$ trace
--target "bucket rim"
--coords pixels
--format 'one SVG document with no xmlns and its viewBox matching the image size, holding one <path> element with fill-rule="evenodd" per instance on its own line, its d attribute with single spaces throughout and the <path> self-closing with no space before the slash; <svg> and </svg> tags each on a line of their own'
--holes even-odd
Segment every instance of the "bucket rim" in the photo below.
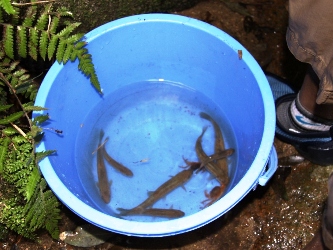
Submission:
<svg viewBox="0 0 333 250">
<path fill-rule="evenodd" d="M 264 107 L 264 128 L 260 146 L 256 155 L 248 171 L 235 187 L 228 192 L 224 197 L 210 206 L 194 214 L 173 220 L 160 222 L 139 222 L 116 218 L 101 212 L 89 206 L 72 193 L 60 180 L 54 170 L 48 157 L 43 159 L 39 164 L 41 171 L 50 187 L 59 199 L 74 212 L 91 223 L 102 228 L 113 232 L 131 236 L 152 237 L 156 237 L 169 236 L 190 231 L 203 226 L 221 216 L 235 206 L 257 183 L 265 167 L 270 154 L 273 143 L 275 131 L 275 107 L 272 93 L 267 78 L 258 64 L 245 47 L 225 32 L 211 25 L 199 20 L 193 18 L 172 14 L 141 14 L 118 19 L 110 22 L 96 28 L 85 35 L 86 41 L 89 42 L 106 33 L 124 26 L 133 25 L 144 22 L 167 22 L 181 24 L 193 28 L 198 29 L 221 40 L 237 53 L 238 50 L 242 50 L 242 60 L 244 60 L 254 76 L 258 84 L 261 94 Z M 36 105 L 41 106 L 45 106 L 47 97 L 46 93 L 50 91 L 53 81 L 64 66 L 56 62 L 49 70 L 38 92 L 43 94 L 37 95 L 36 101 Z M 46 150 L 44 142 L 41 142 L 36 151 L 42 151 Z M 35 115 L 39 113 L 34 112 Z"/>
</svg>

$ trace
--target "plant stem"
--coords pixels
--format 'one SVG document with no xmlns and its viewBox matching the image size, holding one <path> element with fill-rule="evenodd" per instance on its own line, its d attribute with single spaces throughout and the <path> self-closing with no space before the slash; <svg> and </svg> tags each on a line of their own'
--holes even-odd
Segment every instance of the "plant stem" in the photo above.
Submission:
<svg viewBox="0 0 333 250">
<path fill-rule="evenodd" d="M 30 5 L 41 4 L 53 2 L 55 2 L 58 0 L 46 0 L 44 1 L 33 2 L 27 3 L 12 3 L 13 6 L 25 6 Z"/>
<path fill-rule="evenodd" d="M 17 95 L 16 96 L 15 90 L 8 81 L 3 74 L 3 73 L 0 72 L 0 78 L 7 86 L 11 91 L 15 97 L 22 110 L 24 113 L 25 117 L 26 117 L 29 124 L 29 128 L 31 129 L 32 128 L 32 124 L 30 119 L 21 102 Z"/>
</svg>

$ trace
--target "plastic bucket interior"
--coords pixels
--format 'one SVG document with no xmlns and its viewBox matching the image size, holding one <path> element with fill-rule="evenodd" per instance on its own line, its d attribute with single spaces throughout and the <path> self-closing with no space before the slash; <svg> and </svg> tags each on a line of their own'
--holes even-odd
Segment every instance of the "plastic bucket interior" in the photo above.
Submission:
<svg viewBox="0 0 333 250">
<path fill-rule="evenodd" d="M 168 14 L 145 14 L 119 19 L 101 26 L 86 34 L 87 47 L 92 56 L 103 91 L 103 96 L 97 93 L 83 74 L 78 71 L 78 61 L 64 65 L 55 63 L 48 72 L 38 92 L 35 105 L 46 107 L 48 111 L 34 112 L 33 116 L 49 113 L 50 119 L 44 126 L 45 132 L 43 140 L 38 146 L 37 151 L 56 149 L 57 153 L 40 161 L 40 169 L 50 187 L 60 200 L 74 212 L 89 222 L 107 230 L 126 235 L 153 237 L 173 235 L 196 229 L 218 218 L 235 206 L 245 195 L 259 184 L 264 185 L 274 172 L 277 166 L 276 155 L 273 145 L 275 126 L 275 111 L 273 97 L 267 80 L 259 65 L 245 48 L 226 33 L 208 24 L 191 18 Z M 231 157 L 234 165 L 230 171 L 232 178 L 224 196 L 209 207 L 177 219 L 145 222 L 120 218 L 102 208 L 86 191 L 84 180 L 79 175 L 79 168 L 75 154 L 76 147 L 84 146 L 78 138 L 98 137 L 99 133 L 91 130 L 85 119 L 87 114 L 107 96 L 123 89 L 130 89 L 132 83 L 150 81 L 154 79 L 161 83 L 168 81 L 192 90 L 211 100 L 217 108 L 223 111 L 232 132 L 232 139 L 226 142 L 226 146 L 235 148 L 235 154 Z M 126 200 L 134 199 L 131 193 L 125 190 L 122 194 Z M 153 153 L 143 145 L 140 150 L 146 152 Z M 53 129 L 62 130 L 62 134 L 54 133 Z M 126 147 L 114 143 L 114 148 Z M 200 195 L 204 194 L 205 188 L 200 188 Z M 174 133 L 185 134 L 185 129 Z M 195 157 L 194 140 L 192 157 Z M 138 143 L 135 135 L 132 140 Z M 202 132 L 198 129 L 197 137 Z M 181 159 L 176 164 L 181 165 Z M 101 112 L 96 115 L 102 117 Z M 97 138 L 94 145 L 98 144 Z M 196 112 L 195 116 L 200 118 Z"/>
</svg>

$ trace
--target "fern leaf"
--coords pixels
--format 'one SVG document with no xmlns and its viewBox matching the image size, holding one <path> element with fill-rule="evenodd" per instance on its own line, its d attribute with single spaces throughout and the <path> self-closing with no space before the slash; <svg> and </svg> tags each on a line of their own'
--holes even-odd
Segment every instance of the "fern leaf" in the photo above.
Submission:
<svg viewBox="0 0 333 250">
<path fill-rule="evenodd" d="M 59 230 L 57 224 L 60 218 L 59 213 L 60 211 L 58 207 L 59 205 L 58 201 L 50 190 L 44 191 L 46 187 L 46 182 L 42 177 L 39 183 L 39 188 L 35 189 L 34 193 L 30 200 L 25 207 L 23 212 L 25 215 L 26 223 L 31 229 L 35 230 L 44 226 L 48 230 L 52 237 L 58 238 L 59 234 Z"/>
<path fill-rule="evenodd" d="M 24 82 L 30 78 L 30 75 L 28 74 L 23 74 L 23 75 L 19 77 L 19 81 L 21 82 Z"/>
<path fill-rule="evenodd" d="M 38 43 L 38 37 L 39 31 L 37 29 L 33 28 L 29 29 L 29 54 L 36 62 L 38 58 L 38 51 L 37 53 Z"/>
<path fill-rule="evenodd" d="M 26 58 L 27 56 L 27 40 L 26 31 L 25 27 L 21 26 L 17 26 L 17 35 L 18 53 L 20 57 Z"/>
<path fill-rule="evenodd" d="M 22 116 L 24 113 L 23 111 L 19 111 L 19 112 L 14 113 L 2 119 L 0 119 L 0 125 L 5 125 L 15 121 L 22 117 Z"/>
<path fill-rule="evenodd" d="M 3 111 L 8 109 L 14 105 L 12 104 L 8 104 L 10 105 L 0 105 L 0 111 Z"/>
<path fill-rule="evenodd" d="M 94 73 L 92 73 L 90 77 L 90 81 L 91 83 L 96 89 L 99 93 L 102 93 L 101 86 L 100 88 L 100 83 L 96 74 Z"/>
<path fill-rule="evenodd" d="M 62 6 L 63 7 L 60 7 L 57 11 L 58 15 L 64 17 L 72 17 L 73 15 L 73 13 L 69 11 L 68 10 L 67 8 Z"/>
<path fill-rule="evenodd" d="M 47 151 L 36 152 L 36 161 L 39 162 L 45 158 L 46 157 L 56 152 L 56 150 L 45 150 Z"/>
<path fill-rule="evenodd" d="M 3 142 L 2 140 L 2 145 L 0 147 L 0 173 L 4 172 L 3 171 L 3 169 L 7 153 L 8 149 L 8 146 L 10 142 L 10 139 L 8 137 L 4 137 Z"/>
<path fill-rule="evenodd" d="M 3 8 L 0 8 L 0 23 L 4 23 L 3 13 L 4 15 L 3 11 Z"/>
<path fill-rule="evenodd" d="M 41 127 L 34 125 L 32 125 L 29 133 L 27 133 L 28 137 L 29 135 L 30 137 L 35 139 L 35 143 L 37 141 L 37 137 L 42 136 L 43 129 Z M 40 139 L 42 139 L 41 137 Z"/>
<path fill-rule="evenodd" d="M 14 77 L 18 78 L 24 75 L 26 75 L 24 74 L 28 71 L 24 69 L 18 69 L 20 70 L 16 70 L 13 74 Z"/>
<path fill-rule="evenodd" d="M 65 65 L 70 58 L 71 54 L 73 50 L 73 46 L 72 44 L 68 44 L 66 48 L 63 56 L 63 60 L 62 60 Z"/>
<path fill-rule="evenodd" d="M 24 96 L 27 98 L 28 98 L 32 101 L 34 101 L 36 98 L 39 86 L 38 84 L 34 83 L 30 84 L 29 84 Z"/>
<path fill-rule="evenodd" d="M 18 66 L 20 62 L 19 61 L 16 61 L 12 62 L 9 66 L 9 70 L 11 71 L 15 70 L 17 66 Z"/>
<path fill-rule="evenodd" d="M 66 41 L 67 40 L 60 40 L 57 50 L 56 57 L 56 59 L 60 64 L 63 60 L 63 56 L 66 49 L 67 44 Z"/>
<path fill-rule="evenodd" d="M 9 136 L 13 135 L 17 133 L 17 130 L 12 127 L 7 127 L 3 129 L 2 132 L 5 136 Z"/>
<path fill-rule="evenodd" d="M 61 37 L 68 37 L 74 29 L 75 29 L 82 23 L 74 22 L 76 23 L 71 23 L 59 32 L 58 31 L 58 36 Z"/>
<path fill-rule="evenodd" d="M 19 144 L 22 144 L 27 142 L 26 138 L 21 135 L 17 135 L 19 136 L 12 137 L 12 141 L 13 143 L 18 145 L 19 148 Z M 31 145 L 26 145 L 29 146 Z"/>
<path fill-rule="evenodd" d="M 77 51 L 78 50 L 73 50 L 70 56 L 70 60 L 73 62 L 78 58 Z"/>
<path fill-rule="evenodd" d="M 40 54 L 43 60 L 45 61 L 46 53 L 47 53 L 48 39 L 48 35 L 46 31 L 42 31 L 41 33 L 39 47 Z"/>
<path fill-rule="evenodd" d="M 53 58 L 55 50 L 56 50 L 58 44 L 59 38 L 57 35 L 53 35 L 49 43 L 48 48 L 48 59 L 51 60 Z"/>
<path fill-rule="evenodd" d="M 0 3 L 0 4 L 3 8 L 8 14 L 14 14 L 16 13 L 14 7 L 12 5 L 10 0 L 1 0 Z"/>
<path fill-rule="evenodd" d="M 32 27 L 35 20 L 36 19 L 37 7 L 36 5 L 31 5 L 26 12 L 26 15 L 22 24 L 22 26 L 27 27 Z"/>
<path fill-rule="evenodd" d="M 60 20 L 59 17 L 53 17 L 50 24 L 49 33 L 52 34 L 56 34 L 56 33 L 59 23 Z"/>
<path fill-rule="evenodd" d="M 44 10 L 40 15 L 38 19 L 36 24 L 36 28 L 39 30 L 46 30 L 46 26 L 48 22 L 49 16 L 48 14 L 50 9 L 51 9 L 51 4 L 49 4 L 45 6 Z"/>
<path fill-rule="evenodd" d="M 14 29 L 12 25 L 4 25 L 3 28 L 3 32 L 4 46 L 5 52 L 8 57 L 12 59 L 14 59 L 14 46 L 13 37 Z"/>
<path fill-rule="evenodd" d="M 33 120 L 33 124 L 37 125 L 41 124 L 46 121 L 50 118 L 48 114 L 44 115 L 40 115 L 34 118 Z"/>
<path fill-rule="evenodd" d="M 36 189 L 38 183 L 39 183 L 41 176 L 40 178 L 40 174 L 37 168 L 38 167 L 34 167 L 32 173 L 31 171 L 31 175 L 28 177 L 28 181 L 27 184 L 25 188 L 25 196 L 27 201 L 29 201 L 31 198 L 33 194 L 35 189 Z"/>
<path fill-rule="evenodd" d="M 23 105 L 24 109 L 24 110 L 28 112 L 29 111 L 39 111 L 46 110 L 48 109 L 40 106 Z"/>
<path fill-rule="evenodd" d="M 80 41 L 76 43 L 75 46 L 76 49 L 79 50 L 84 47 L 84 46 L 88 43 L 84 41 Z"/>
</svg>

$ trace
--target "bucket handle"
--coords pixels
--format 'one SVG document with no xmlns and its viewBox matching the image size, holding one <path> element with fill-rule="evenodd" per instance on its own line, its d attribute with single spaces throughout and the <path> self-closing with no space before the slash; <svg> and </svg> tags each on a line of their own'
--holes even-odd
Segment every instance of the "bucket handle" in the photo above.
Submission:
<svg viewBox="0 0 333 250">
<path fill-rule="evenodd" d="M 263 173 L 261 177 L 259 177 L 258 182 L 261 186 L 265 186 L 270 179 L 276 171 L 278 166 L 277 153 L 274 146 L 273 145 L 270 154 L 270 156 L 267 163 L 267 170 Z"/>
</svg>

